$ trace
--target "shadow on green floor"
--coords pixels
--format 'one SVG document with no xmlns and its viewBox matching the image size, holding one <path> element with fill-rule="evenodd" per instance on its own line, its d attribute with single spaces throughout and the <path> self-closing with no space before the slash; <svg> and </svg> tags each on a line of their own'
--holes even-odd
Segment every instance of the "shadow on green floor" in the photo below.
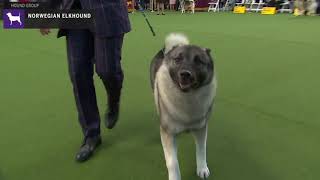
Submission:
<svg viewBox="0 0 320 180">
<path fill-rule="evenodd" d="M 0 170 L 0 180 L 5 180 L 4 176 L 1 169 Z"/>
</svg>

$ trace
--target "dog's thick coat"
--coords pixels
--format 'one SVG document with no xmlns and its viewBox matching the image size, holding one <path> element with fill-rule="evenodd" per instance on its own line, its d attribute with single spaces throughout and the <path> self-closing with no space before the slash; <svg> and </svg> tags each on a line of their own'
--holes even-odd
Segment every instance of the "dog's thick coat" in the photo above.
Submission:
<svg viewBox="0 0 320 180">
<path fill-rule="evenodd" d="M 207 49 L 192 45 L 189 45 L 189 41 L 185 36 L 178 34 L 170 34 L 166 40 L 165 44 L 165 48 L 158 52 L 154 58 L 151 65 L 151 82 L 154 92 L 155 102 L 160 119 L 160 133 L 170 180 L 179 180 L 181 179 L 177 155 L 177 150 L 175 138 L 179 133 L 187 131 L 192 133 L 195 137 L 197 152 L 197 174 L 202 178 L 206 178 L 210 175 L 206 160 L 206 149 L 207 127 L 209 117 L 211 112 L 216 91 L 216 79 L 214 73 L 214 68 L 212 59 Z M 181 67 L 186 67 L 186 69 L 196 69 L 198 68 L 193 66 L 201 66 L 198 70 L 203 73 L 199 78 L 195 77 L 197 85 L 191 86 L 185 92 L 179 80 L 174 77 L 174 73 L 181 74 L 185 72 L 183 68 L 178 70 L 172 68 L 175 54 L 183 54 L 188 61 L 183 61 Z M 203 62 L 202 66 L 200 65 L 193 64 L 193 60 Z M 190 70 L 190 75 L 198 73 Z M 200 82 L 200 77 L 207 76 Z"/>
<path fill-rule="evenodd" d="M 180 1 L 181 3 L 181 12 L 182 14 L 186 12 L 186 10 L 189 10 L 190 8 L 190 11 L 193 15 L 195 12 L 195 1 L 193 0 L 184 0 Z"/>
</svg>

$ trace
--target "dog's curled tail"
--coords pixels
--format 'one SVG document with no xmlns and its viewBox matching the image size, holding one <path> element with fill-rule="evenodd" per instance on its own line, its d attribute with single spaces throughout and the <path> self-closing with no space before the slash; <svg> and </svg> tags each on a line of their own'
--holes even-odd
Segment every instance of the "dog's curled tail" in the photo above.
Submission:
<svg viewBox="0 0 320 180">
<path fill-rule="evenodd" d="M 168 35 L 165 40 L 165 54 L 167 53 L 175 47 L 178 46 L 188 45 L 189 44 L 189 40 L 184 34 L 178 33 L 172 33 Z"/>
</svg>

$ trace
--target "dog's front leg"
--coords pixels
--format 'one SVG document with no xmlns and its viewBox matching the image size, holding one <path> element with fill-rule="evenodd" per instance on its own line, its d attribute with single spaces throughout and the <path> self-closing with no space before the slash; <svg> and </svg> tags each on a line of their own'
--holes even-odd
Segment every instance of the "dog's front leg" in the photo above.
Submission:
<svg viewBox="0 0 320 180">
<path fill-rule="evenodd" d="M 210 174 L 210 172 L 207 166 L 206 154 L 206 150 L 207 132 L 207 125 L 203 128 L 198 130 L 192 131 L 192 133 L 195 139 L 196 147 L 196 153 L 197 169 L 197 173 L 200 178 L 207 178 Z"/>
<path fill-rule="evenodd" d="M 165 157 L 167 169 L 168 169 L 169 180 L 181 180 L 181 178 L 178 160 L 177 155 L 177 147 L 175 139 L 175 135 L 167 132 L 161 127 L 160 126 L 160 131 L 161 139 Z"/>
</svg>

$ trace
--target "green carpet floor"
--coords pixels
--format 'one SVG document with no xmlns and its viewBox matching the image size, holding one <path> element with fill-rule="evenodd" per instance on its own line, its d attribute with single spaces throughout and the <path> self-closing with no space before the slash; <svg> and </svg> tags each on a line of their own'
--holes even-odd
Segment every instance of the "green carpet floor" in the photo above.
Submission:
<svg viewBox="0 0 320 180">
<path fill-rule="evenodd" d="M 163 45 L 163 40 L 166 34 L 177 31 L 186 33 L 193 43 L 212 49 L 217 69 L 219 86 L 214 115 L 210 121 L 208 144 L 208 164 L 214 175 L 208 179 L 222 180 L 320 180 L 319 164 L 320 160 L 320 114 L 319 110 L 320 92 L 319 74 L 320 64 L 320 17 L 296 17 L 289 15 L 263 16 L 256 14 L 237 15 L 229 13 L 197 13 L 193 15 L 188 14 L 168 13 L 165 17 L 148 14 L 157 34 L 155 38 L 150 33 L 140 12 L 130 15 L 133 31 L 126 36 L 123 52 L 123 66 L 125 73 L 125 80 L 120 122 L 113 131 L 102 129 L 103 143 L 102 147 L 93 159 L 83 164 L 79 164 L 74 161 L 74 156 L 81 142 L 82 135 L 78 123 L 71 85 L 68 75 L 64 39 L 56 39 L 54 33 L 48 37 L 41 37 L 37 30 L 0 30 L 0 180 L 167 180 L 167 174 L 159 136 L 158 122 L 154 107 L 152 93 L 149 82 L 149 65 L 153 56 Z M 187 134 L 179 137 L 179 161 L 183 180 L 196 180 L 195 169 L 195 148 L 191 136 Z M 99 106 L 102 113 L 105 107 L 106 96 L 101 82 L 96 78 Z"/>
</svg>

